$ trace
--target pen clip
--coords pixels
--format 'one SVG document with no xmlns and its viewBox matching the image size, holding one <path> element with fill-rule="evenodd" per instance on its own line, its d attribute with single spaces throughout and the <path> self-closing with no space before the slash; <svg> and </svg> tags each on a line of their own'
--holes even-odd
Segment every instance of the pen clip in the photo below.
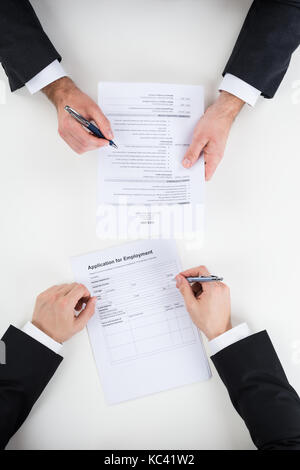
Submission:
<svg viewBox="0 0 300 470">
<path fill-rule="evenodd" d="M 64 109 L 79 122 L 85 127 L 88 127 L 90 124 L 90 122 L 78 113 L 75 110 L 68 106 L 64 106 L 66 107 Z"/>
</svg>

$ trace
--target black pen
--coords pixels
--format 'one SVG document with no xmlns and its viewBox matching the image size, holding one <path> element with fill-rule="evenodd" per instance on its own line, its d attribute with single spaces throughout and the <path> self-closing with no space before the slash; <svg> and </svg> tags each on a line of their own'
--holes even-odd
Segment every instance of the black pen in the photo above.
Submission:
<svg viewBox="0 0 300 470">
<path fill-rule="evenodd" d="M 94 134 L 96 137 L 107 140 L 110 143 L 108 144 L 114 147 L 114 148 L 118 148 L 116 144 L 111 140 L 107 139 L 102 133 L 99 128 L 92 123 L 86 119 L 73 109 L 69 106 L 65 106 L 65 110 L 82 125 Z"/>
</svg>

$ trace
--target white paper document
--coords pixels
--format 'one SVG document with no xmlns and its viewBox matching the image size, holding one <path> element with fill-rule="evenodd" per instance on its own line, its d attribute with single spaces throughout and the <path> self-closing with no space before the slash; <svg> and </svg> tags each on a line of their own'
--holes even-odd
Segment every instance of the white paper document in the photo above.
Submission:
<svg viewBox="0 0 300 470">
<path fill-rule="evenodd" d="M 99 158 L 98 187 L 98 232 L 104 233 L 109 221 L 110 230 L 113 226 L 112 218 L 117 218 L 116 229 L 120 238 L 148 238 L 153 237 L 168 238 L 172 237 L 185 238 L 189 234 L 203 232 L 204 192 L 204 165 L 203 156 L 191 169 L 185 169 L 181 162 L 192 139 L 194 127 L 203 113 L 203 88 L 199 86 L 143 83 L 117 83 L 105 82 L 98 85 L 99 105 L 111 123 L 118 149 L 109 146 L 100 150 Z M 111 207 L 110 216 L 115 215 L 109 219 L 105 205 Z M 120 214 L 112 208 L 121 207 Z"/>
<path fill-rule="evenodd" d="M 180 270 L 175 241 L 149 240 L 129 243 L 102 251 L 72 258 L 72 267 L 77 281 L 86 285 L 92 296 L 97 296 L 96 312 L 88 324 L 88 330 L 95 359 L 107 402 L 112 404 L 192 383 L 207 380 L 211 374 L 199 331 L 192 322 L 186 310 L 180 293 L 176 288 L 174 278 Z"/>
</svg>

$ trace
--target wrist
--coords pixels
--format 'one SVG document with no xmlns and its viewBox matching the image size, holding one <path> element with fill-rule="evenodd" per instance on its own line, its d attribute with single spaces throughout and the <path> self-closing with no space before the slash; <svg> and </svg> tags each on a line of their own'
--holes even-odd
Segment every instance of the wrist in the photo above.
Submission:
<svg viewBox="0 0 300 470">
<path fill-rule="evenodd" d="M 230 119 L 234 120 L 242 108 L 245 103 L 245 102 L 236 96 L 226 91 L 221 91 L 217 100 L 216 103 L 215 103 L 218 109 L 222 116 L 227 117 Z"/>
<path fill-rule="evenodd" d="M 50 349 L 57 354 L 59 353 L 62 347 L 62 344 L 56 341 L 48 335 L 34 325 L 32 322 L 28 321 L 24 326 L 22 329 L 23 332 L 32 338 L 45 346 Z"/>
<path fill-rule="evenodd" d="M 50 331 L 49 329 L 44 327 L 42 323 L 33 319 L 31 321 L 32 325 L 33 325 L 43 333 L 49 337 L 56 342 L 62 344 L 62 341 L 51 332 Z"/>
<path fill-rule="evenodd" d="M 55 105 L 57 109 L 60 105 L 65 103 L 68 95 L 76 90 L 77 88 L 74 82 L 68 77 L 63 77 L 57 80 L 56 80 L 48 85 L 42 89 L 43 92 L 54 105 Z"/>
<path fill-rule="evenodd" d="M 212 328 L 209 330 L 205 332 L 205 335 L 209 341 L 210 341 L 223 334 L 233 328 L 232 327 L 232 326 L 230 318 L 226 325 L 216 328 Z"/>
</svg>

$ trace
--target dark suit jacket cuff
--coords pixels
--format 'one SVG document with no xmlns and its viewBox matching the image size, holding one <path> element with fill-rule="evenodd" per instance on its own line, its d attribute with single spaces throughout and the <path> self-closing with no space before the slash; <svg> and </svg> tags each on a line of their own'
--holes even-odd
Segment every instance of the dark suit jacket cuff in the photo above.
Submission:
<svg viewBox="0 0 300 470">
<path fill-rule="evenodd" d="M 50 42 L 47 45 L 47 41 L 40 41 L 42 42 L 35 45 L 35 50 L 31 51 L 32 55 L 31 57 L 27 48 L 22 52 L 24 52 L 22 61 L 18 56 L 18 60 L 15 64 L 11 60 L 8 66 L 3 60 L 2 65 L 8 77 L 10 88 L 12 92 L 22 87 L 36 75 L 51 63 L 56 60 L 61 61 L 61 57 Z M 35 61 L 37 54 L 39 59 Z"/>
<path fill-rule="evenodd" d="M 63 359 L 60 355 L 57 354 L 22 331 L 11 325 L 2 338 L 6 347 L 6 365 L 0 366 L 0 379 L 2 374 L 6 380 L 15 380 L 21 383 L 25 383 L 30 395 L 36 399 L 50 380 Z"/>
</svg>

